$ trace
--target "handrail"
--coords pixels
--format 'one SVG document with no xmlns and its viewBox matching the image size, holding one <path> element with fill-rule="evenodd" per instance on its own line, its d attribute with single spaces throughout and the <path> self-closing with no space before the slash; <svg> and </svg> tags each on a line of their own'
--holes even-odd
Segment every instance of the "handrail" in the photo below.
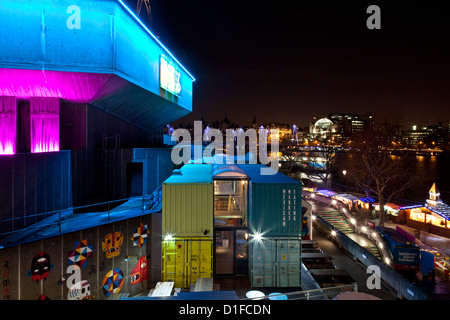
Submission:
<svg viewBox="0 0 450 320">
<path fill-rule="evenodd" d="M 93 213 L 97 213 L 99 214 L 89 215 L 89 217 L 83 217 L 81 216 L 72 220 L 75 221 L 101 215 L 107 212 L 109 221 L 110 213 L 116 213 L 125 211 L 131 209 L 139 208 L 141 207 L 143 211 L 146 210 L 153 210 L 162 200 L 162 185 L 161 185 L 151 193 L 145 195 L 119 199 L 97 203 L 74 207 L 70 207 L 62 209 L 18 217 L 0 220 L 0 224 L 5 224 L 3 223 L 19 220 L 30 219 L 42 216 L 50 216 L 48 217 L 21 229 L 0 233 L 0 237 L 3 237 L 25 231 L 35 232 L 46 227 L 57 225 L 61 226 L 61 223 L 66 217 L 74 215 L 75 210 L 98 206 L 107 205 L 119 202 L 126 202 L 135 199 L 142 199 L 141 204 L 131 207 L 127 207 L 121 210 L 114 210 L 121 206 L 120 205 L 112 209 L 108 209 L 107 211 L 100 211 L 86 212 L 84 214 Z M 44 224 L 43 222 L 48 219 L 50 219 L 49 223 Z M 59 214 L 56 220 L 55 222 L 55 214 Z M 150 203 L 149 203 L 152 199 L 157 199 Z M 61 213 L 65 212 L 68 214 L 62 215 Z M 77 214 L 84 215 L 81 212 Z"/>
<path fill-rule="evenodd" d="M 329 287 L 317 289 L 313 289 L 300 291 L 296 291 L 284 293 L 280 293 L 250 298 L 244 298 L 240 300 L 261 300 L 273 298 L 279 296 L 291 296 L 304 295 L 303 297 L 295 298 L 290 300 L 300 300 L 304 299 L 309 300 L 313 297 L 323 296 L 331 293 L 337 291 L 341 292 L 350 291 L 358 292 L 357 285 L 356 281 L 354 283 L 346 285 L 342 285 L 333 287 Z M 346 290 L 350 288 L 352 290 Z"/>
</svg>

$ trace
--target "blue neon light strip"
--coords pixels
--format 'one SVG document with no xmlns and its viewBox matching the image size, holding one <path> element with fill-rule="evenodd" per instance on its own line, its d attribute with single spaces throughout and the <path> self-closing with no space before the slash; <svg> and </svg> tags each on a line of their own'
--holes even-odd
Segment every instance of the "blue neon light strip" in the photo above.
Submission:
<svg viewBox="0 0 450 320">
<path fill-rule="evenodd" d="M 444 213 L 438 211 L 431 207 L 427 206 L 426 207 L 426 208 L 442 217 L 446 219 L 447 220 L 449 220 L 450 217 Z"/>
<path fill-rule="evenodd" d="M 424 207 L 424 205 L 410 205 L 412 206 L 407 206 L 399 207 L 399 210 L 411 209 L 416 208 Z"/>
<path fill-rule="evenodd" d="M 195 79 L 187 70 L 174 56 L 159 40 L 140 20 L 123 2 L 122 0 L 117 0 L 126 10 L 141 26 L 164 50 L 169 54 L 171 58 L 177 62 L 181 67 L 191 78 L 194 83 Z"/>
</svg>

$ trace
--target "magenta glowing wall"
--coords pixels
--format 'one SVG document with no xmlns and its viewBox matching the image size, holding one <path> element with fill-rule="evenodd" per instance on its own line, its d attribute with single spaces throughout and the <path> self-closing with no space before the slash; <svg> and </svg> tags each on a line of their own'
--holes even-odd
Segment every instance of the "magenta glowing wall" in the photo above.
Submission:
<svg viewBox="0 0 450 320">
<path fill-rule="evenodd" d="M 31 133 L 31 152 L 34 153 L 44 152 L 59 151 L 60 142 L 59 129 L 59 115 L 60 103 L 58 98 L 30 98 L 30 111 Z"/>
<path fill-rule="evenodd" d="M 72 72 L 51 71 L 16 69 L 4 69 L 0 68 L 0 96 L 14 96 L 23 99 L 27 99 L 34 97 L 60 98 L 68 101 L 82 103 L 90 103 L 97 95 L 106 94 L 109 92 L 102 90 L 106 85 L 114 76 L 110 74 L 82 73 Z"/>
<path fill-rule="evenodd" d="M 0 155 L 10 154 L 14 154 L 16 149 L 16 128 L 17 108 L 16 97 L 4 97 L 0 96 Z"/>
</svg>

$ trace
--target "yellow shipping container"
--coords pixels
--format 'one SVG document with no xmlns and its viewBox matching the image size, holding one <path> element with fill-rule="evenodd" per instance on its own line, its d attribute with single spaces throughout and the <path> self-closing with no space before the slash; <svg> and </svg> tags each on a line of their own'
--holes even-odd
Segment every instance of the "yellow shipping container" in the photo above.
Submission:
<svg viewBox="0 0 450 320">
<path fill-rule="evenodd" d="M 202 237 L 204 238 L 197 237 L 195 238 L 175 238 L 162 241 L 162 281 L 171 281 L 175 282 L 175 287 L 180 288 L 189 288 L 191 284 L 194 284 L 198 278 L 207 278 L 212 277 L 213 266 L 212 264 L 213 244 L 210 238 Z"/>
<path fill-rule="evenodd" d="M 211 172 L 211 165 L 199 164 L 188 164 L 183 166 L 178 174 L 174 174 L 163 183 L 162 232 L 164 236 L 169 234 L 175 237 L 202 237 L 211 235 L 213 231 L 213 203 L 214 193 Z"/>
</svg>

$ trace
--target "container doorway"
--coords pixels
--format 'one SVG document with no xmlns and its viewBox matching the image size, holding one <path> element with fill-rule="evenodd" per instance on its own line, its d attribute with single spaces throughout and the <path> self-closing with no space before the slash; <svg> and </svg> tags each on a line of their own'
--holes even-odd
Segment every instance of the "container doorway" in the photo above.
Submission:
<svg viewBox="0 0 450 320">
<path fill-rule="evenodd" d="M 248 236 L 247 229 L 225 228 L 216 228 L 214 232 L 214 238 L 215 242 L 214 251 L 214 275 L 220 275 L 236 276 L 241 275 L 248 275 Z"/>
</svg>

